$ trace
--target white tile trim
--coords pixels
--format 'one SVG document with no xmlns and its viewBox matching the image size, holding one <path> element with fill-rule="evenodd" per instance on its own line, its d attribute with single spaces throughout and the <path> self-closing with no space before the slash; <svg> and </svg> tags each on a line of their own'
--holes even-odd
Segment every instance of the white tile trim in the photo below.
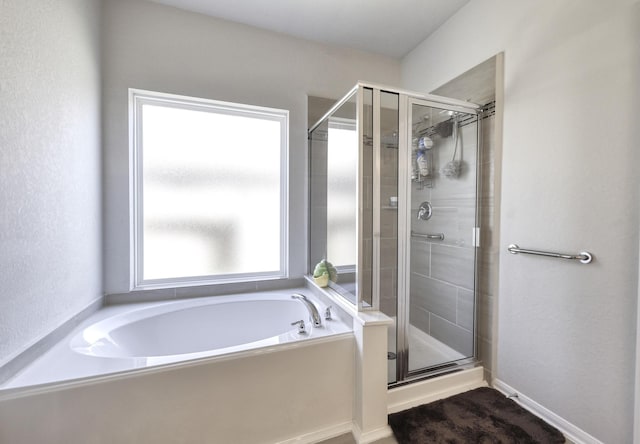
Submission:
<svg viewBox="0 0 640 444">
<path fill-rule="evenodd" d="M 471 369 L 453 373 L 435 378 L 413 383 L 388 390 L 388 405 L 387 409 L 389 414 L 394 413 L 451 396 L 471 390 L 480 387 L 487 386 L 487 384 L 483 379 L 483 375 L 484 371 L 483 367 L 476 367 Z"/>
</svg>

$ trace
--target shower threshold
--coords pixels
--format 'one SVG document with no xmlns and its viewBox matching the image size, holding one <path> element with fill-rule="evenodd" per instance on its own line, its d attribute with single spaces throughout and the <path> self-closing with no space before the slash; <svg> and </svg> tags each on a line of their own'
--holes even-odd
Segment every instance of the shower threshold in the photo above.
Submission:
<svg viewBox="0 0 640 444">
<path fill-rule="evenodd" d="M 457 351 L 423 331 L 413 325 L 409 325 L 409 370 L 416 370 L 439 366 L 466 358 L 463 354 Z M 393 383 L 397 381 L 396 368 L 396 359 L 388 359 L 388 383 Z M 388 345 L 393 348 L 389 353 L 395 355 L 395 338 L 396 332 L 395 328 L 388 328 Z"/>
</svg>

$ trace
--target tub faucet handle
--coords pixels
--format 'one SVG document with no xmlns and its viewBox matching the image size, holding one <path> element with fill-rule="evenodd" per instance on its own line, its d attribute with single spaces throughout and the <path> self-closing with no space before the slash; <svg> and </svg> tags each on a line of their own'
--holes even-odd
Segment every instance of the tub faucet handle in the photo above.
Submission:
<svg viewBox="0 0 640 444">
<path fill-rule="evenodd" d="M 291 323 L 292 326 L 298 325 L 298 333 L 301 334 L 306 334 L 306 327 L 304 321 L 305 320 L 301 320 Z"/>
<path fill-rule="evenodd" d="M 327 307 L 325 311 L 325 320 L 332 320 L 332 316 L 331 311 L 332 307 L 331 305 Z"/>
</svg>

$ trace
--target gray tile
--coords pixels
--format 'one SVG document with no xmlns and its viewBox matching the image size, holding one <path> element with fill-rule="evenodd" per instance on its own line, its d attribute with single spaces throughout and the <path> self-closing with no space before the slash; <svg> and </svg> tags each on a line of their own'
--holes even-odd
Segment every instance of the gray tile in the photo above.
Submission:
<svg viewBox="0 0 640 444">
<path fill-rule="evenodd" d="M 416 305 L 421 307 L 428 311 L 436 314 L 455 323 L 456 321 L 456 302 L 457 288 L 451 285 L 426 277 L 416 274 L 412 274 L 410 282 L 410 300 L 412 306 Z"/>
<path fill-rule="evenodd" d="M 490 201 L 484 198 L 480 206 L 480 226 L 482 231 L 493 231 L 496 225 L 495 222 L 496 221 L 495 208 L 493 204 L 493 198 L 492 197 Z M 486 244 L 481 237 L 481 245 L 483 248 Z"/>
<path fill-rule="evenodd" d="M 327 197 L 326 187 L 327 189 L 326 181 L 318 177 L 312 177 L 310 185 L 311 189 L 310 198 L 314 205 L 326 207 Z"/>
<path fill-rule="evenodd" d="M 398 251 L 397 240 L 396 238 L 385 238 L 380 240 L 380 268 L 396 268 L 397 266 Z"/>
<path fill-rule="evenodd" d="M 446 196 L 459 198 L 464 197 L 474 198 L 476 189 L 476 144 L 465 144 L 462 153 L 462 162 L 460 175 L 454 178 L 447 178 L 438 171 L 436 177 L 432 191 L 432 197 L 435 199 L 441 196 Z M 436 163 L 439 170 L 451 160 L 453 152 L 452 143 L 451 147 L 439 153 Z M 460 160 L 460 150 L 456 156 L 456 160 Z"/>
<path fill-rule="evenodd" d="M 475 310 L 474 305 L 474 292 L 466 289 L 458 288 L 457 303 L 457 311 L 456 324 L 468 330 L 473 331 L 474 315 Z"/>
<path fill-rule="evenodd" d="M 363 261 L 362 268 L 365 270 L 371 270 L 372 266 L 372 258 L 373 250 L 372 246 L 373 244 L 371 238 L 364 238 L 363 241 Z"/>
<path fill-rule="evenodd" d="M 428 333 L 430 329 L 429 321 L 430 317 L 428 312 L 421 307 L 417 305 L 412 304 L 410 308 L 410 324 L 416 327 L 424 332 Z"/>
<path fill-rule="evenodd" d="M 473 336 L 471 332 L 456 325 L 432 313 L 430 316 L 430 334 L 437 339 L 452 348 L 466 356 L 471 356 L 473 352 Z"/>
<path fill-rule="evenodd" d="M 365 301 L 370 304 L 372 303 L 372 274 L 370 269 L 368 270 L 364 270 L 361 272 L 363 283 L 362 287 L 359 287 L 358 290 L 359 293 L 358 298 L 362 298 Z"/>
<path fill-rule="evenodd" d="M 493 359 L 492 350 L 492 342 L 485 340 L 478 340 L 478 358 L 482 363 L 483 367 L 492 371 L 492 357 Z"/>
<path fill-rule="evenodd" d="M 397 238 L 397 230 L 398 222 L 397 224 L 398 213 L 397 209 L 391 208 L 382 208 L 381 212 L 380 225 L 380 232 L 382 238 Z"/>
<path fill-rule="evenodd" d="M 415 219 L 412 223 L 412 230 L 420 234 L 433 234 L 442 233 L 446 236 L 444 241 L 435 240 L 431 241 L 427 240 L 426 242 L 442 244 L 456 244 L 458 241 L 458 233 L 459 209 L 455 207 L 439 206 L 432 206 L 432 215 L 430 219 L 425 221 Z"/>
<path fill-rule="evenodd" d="M 482 184 L 481 194 L 483 197 L 494 196 L 494 176 L 495 168 L 493 163 L 483 163 L 481 166 Z"/>
<path fill-rule="evenodd" d="M 397 189 L 398 183 L 398 163 L 396 158 L 386 162 L 384 160 L 381 166 L 381 175 L 380 182 L 382 186 L 395 186 Z"/>
<path fill-rule="evenodd" d="M 476 204 L 476 200 L 475 195 L 465 196 L 450 196 L 445 194 L 437 193 L 439 194 L 434 193 L 431 200 L 432 205 L 438 207 L 464 207 L 475 208 Z"/>
<path fill-rule="evenodd" d="M 425 188 L 421 190 L 417 189 L 418 184 L 413 184 L 410 200 L 411 215 L 416 216 L 419 205 L 424 201 L 432 201 L 431 188 Z"/>
<path fill-rule="evenodd" d="M 373 225 L 373 220 L 369 213 L 365 212 L 365 215 L 362 220 L 363 228 L 363 232 L 364 236 L 369 237 L 373 236 L 372 235 Z M 353 220 L 355 226 L 355 217 Z"/>
<path fill-rule="evenodd" d="M 472 246 L 473 234 L 473 230 L 476 225 L 476 208 L 474 207 L 462 206 L 458 212 L 458 219 L 456 220 L 457 238 L 456 244 L 460 246 Z"/>
<path fill-rule="evenodd" d="M 397 310 L 397 288 L 396 269 L 382 269 L 380 272 L 380 310 L 388 316 L 396 316 Z"/>
<path fill-rule="evenodd" d="M 475 164 L 463 163 L 461 175 L 457 178 L 451 179 L 444 177 L 437 178 L 435 181 L 435 185 L 432 190 L 432 198 L 435 203 L 440 199 L 449 199 L 453 198 L 458 199 L 467 199 L 475 201 L 476 191 L 476 183 Z"/>
<path fill-rule="evenodd" d="M 372 178 L 369 176 L 364 176 L 362 179 L 362 185 L 364 204 L 364 209 L 372 210 Z"/>
<path fill-rule="evenodd" d="M 392 175 L 397 173 L 398 153 L 398 149 L 392 149 L 386 148 L 381 150 L 381 168 L 382 172 L 388 174 L 392 174 Z M 397 132 L 397 126 L 392 130 Z M 388 128 L 387 131 L 391 131 Z"/>
<path fill-rule="evenodd" d="M 388 162 L 383 162 L 381 166 L 380 183 L 382 187 L 392 186 L 397 189 L 398 183 L 398 167 L 396 158 Z"/>
<path fill-rule="evenodd" d="M 410 244 L 410 251 L 411 271 L 426 276 L 430 276 L 430 263 L 431 243 L 425 241 L 421 239 L 412 238 Z"/>
<path fill-rule="evenodd" d="M 485 226 L 481 226 L 480 233 L 480 242 L 481 254 L 484 250 L 484 252 L 493 250 L 494 251 L 498 251 L 499 246 L 498 245 L 499 239 L 495 235 L 493 230 Z"/>
<path fill-rule="evenodd" d="M 380 269 L 380 293 L 382 297 L 393 299 L 397 299 L 397 272 L 396 268 L 389 268 L 385 269 Z"/>
<path fill-rule="evenodd" d="M 460 127 L 460 135 L 462 136 L 464 143 L 468 143 L 477 139 L 477 126 L 474 124 L 469 124 Z"/>
<path fill-rule="evenodd" d="M 474 265 L 475 249 L 473 248 L 438 245 L 433 244 L 431 250 L 431 277 L 471 290 L 473 290 L 474 282 Z"/>
<path fill-rule="evenodd" d="M 482 248 L 478 259 L 479 279 L 478 285 L 480 293 L 491 295 L 497 295 L 498 278 L 497 278 L 499 253 L 497 252 L 486 251 Z"/>
<path fill-rule="evenodd" d="M 492 332 L 493 322 L 494 297 L 480 293 L 478 305 L 478 334 L 480 338 L 491 341 L 493 334 Z"/>
<path fill-rule="evenodd" d="M 495 148 L 495 116 L 491 116 L 483 121 L 481 138 L 482 136 L 482 149 L 483 161 L 487 162 L 491 162 L 494 160 Z"/>
<path fill-rule="evenodd" d="M 380 297 L 380 311 L 386 315 L 392 317 L 397 316 L 397 301 L 394 299 Z"/>
</svg>

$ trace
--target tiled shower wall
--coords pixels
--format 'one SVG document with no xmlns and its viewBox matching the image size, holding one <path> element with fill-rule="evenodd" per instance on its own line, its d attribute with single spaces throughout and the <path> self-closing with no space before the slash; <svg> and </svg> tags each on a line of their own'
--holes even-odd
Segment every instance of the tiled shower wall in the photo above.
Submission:
<svg viewBox="0 0 640 444">
<path fill-rule="evenodd" d="M 499 222 L 496 217 L 496 174 L 495 176 L 497 147 L 496 140 L 496 115 L 484 119 L 482 127 L 482 160 L 481 164 L 482 184 L 480 199 L 480 246 L 478 258 L 478 307 L 477 311 L 478 321 L 478 357 L 482 361 L 485 371 L 485 377 L 487 381 L 492 381 L 493 344 L 496 338 L 493 338 L 494 310 L 498 296 L 497 280 L 498 272 L 499 244 L 498 226 Z"/>
<path fill-rule="evenodd" d="M 398 221 L 398 208 L 390 205 L 390 197 L 398 196 L 398 151 L 397 146 L 381 146 L 381 194 L 380 229 L 380 310 L 389 316 L 393 317 L 397 316 L 397 289 L 398 275 L 397 271 L 398 243 L 397 235 Z"/>
</svg>

